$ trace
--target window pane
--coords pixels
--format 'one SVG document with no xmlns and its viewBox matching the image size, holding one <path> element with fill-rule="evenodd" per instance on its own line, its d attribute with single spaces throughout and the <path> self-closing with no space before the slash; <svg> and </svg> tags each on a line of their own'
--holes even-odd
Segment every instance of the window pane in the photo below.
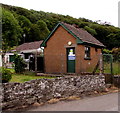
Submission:
<svg viewBox="0 0 120 113">
<path fill-rule="evenodd" d="M 90 58 L 90 47 L 85 47 L 85 58 Z"/>
<path fill-rule="evenodd" d="M 13 62 L 15 60 L 15 56 L 14 55 L 10 55 L 9 58 L 9 62 Z"/>
</svg>

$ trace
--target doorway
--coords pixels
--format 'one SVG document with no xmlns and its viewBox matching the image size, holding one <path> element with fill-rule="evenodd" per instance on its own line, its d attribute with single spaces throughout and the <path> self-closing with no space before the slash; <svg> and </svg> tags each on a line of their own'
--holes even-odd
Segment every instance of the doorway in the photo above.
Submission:
<svg viewBox="0 0 120 113">
<path fill-rule="evenodd" d="M 44 58 L 42 57 L 37 57 L 37 71 L 41 72 L 42 74 L 44 71 Z"/>
<path fill-rule="evenodd" d="M 75 48 L 67 48 L 67 73 L 75 73 L 75 58 L 76 60 L 75 52 Z"/>
</svg>

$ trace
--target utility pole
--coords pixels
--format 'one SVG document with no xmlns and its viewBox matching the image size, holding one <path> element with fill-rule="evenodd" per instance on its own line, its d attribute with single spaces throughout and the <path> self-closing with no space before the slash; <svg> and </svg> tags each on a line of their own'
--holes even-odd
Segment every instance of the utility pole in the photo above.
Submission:
<svg viewBox="0 0 120 113">
<path fill-rule="evenodd" d="M 24 42 L 25 44 L 25 40 L 26 34 L 23 34 Z"/>
</svg>

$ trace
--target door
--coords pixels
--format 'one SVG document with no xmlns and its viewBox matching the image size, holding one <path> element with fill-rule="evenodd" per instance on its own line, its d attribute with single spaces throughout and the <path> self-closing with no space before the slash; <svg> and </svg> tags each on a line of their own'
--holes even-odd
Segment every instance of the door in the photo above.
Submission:
<svg viewBox="0 0 120 113">
<path fill-rule="evenodd" d="M 75 58 L 76 60 L 75 56 L 76 58 L 75 53 L 75 48 L 67 48 L 67 72 L 70 73 L 75 73 Z"/>
<path fill-rule="evenodd" d="M 44 61 L 43 57 L 37 57 L 37 71 L 42 72 L 44 72 Z"/>
</svg>

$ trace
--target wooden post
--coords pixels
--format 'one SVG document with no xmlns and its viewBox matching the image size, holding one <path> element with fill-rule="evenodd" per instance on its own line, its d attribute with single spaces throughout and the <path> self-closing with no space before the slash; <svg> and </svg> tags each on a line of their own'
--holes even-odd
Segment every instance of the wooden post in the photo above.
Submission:
<svg viewBox="0 0 120 113">
<path fill-rule="evenodd" d="M 35 75 L 37 75 L 37 51 L 35 54 Z"/>
<path fill-rule="evenodd" d="M 110 63 L 111 75 L 111 84 L 114 84 L 114 80 L 113 69 L 113 57 L 114 56 L 110 55 L 111 59 L 110 57 Z"/>
<path fill-rule="evenodd" d="M 114 56 L 110 55 L 111 58 L 110 61 L 111 59 L 110 63 L 111 71 L 111 75 L 113 75 L 113 57 Z"/>
<path fill-rule="evenodd" d="M 100 75 L 104 74 L 103 73 L 103 56 L 101 52 L 100 57 L 100 65 L 99 63 Z"/>
</svg>

